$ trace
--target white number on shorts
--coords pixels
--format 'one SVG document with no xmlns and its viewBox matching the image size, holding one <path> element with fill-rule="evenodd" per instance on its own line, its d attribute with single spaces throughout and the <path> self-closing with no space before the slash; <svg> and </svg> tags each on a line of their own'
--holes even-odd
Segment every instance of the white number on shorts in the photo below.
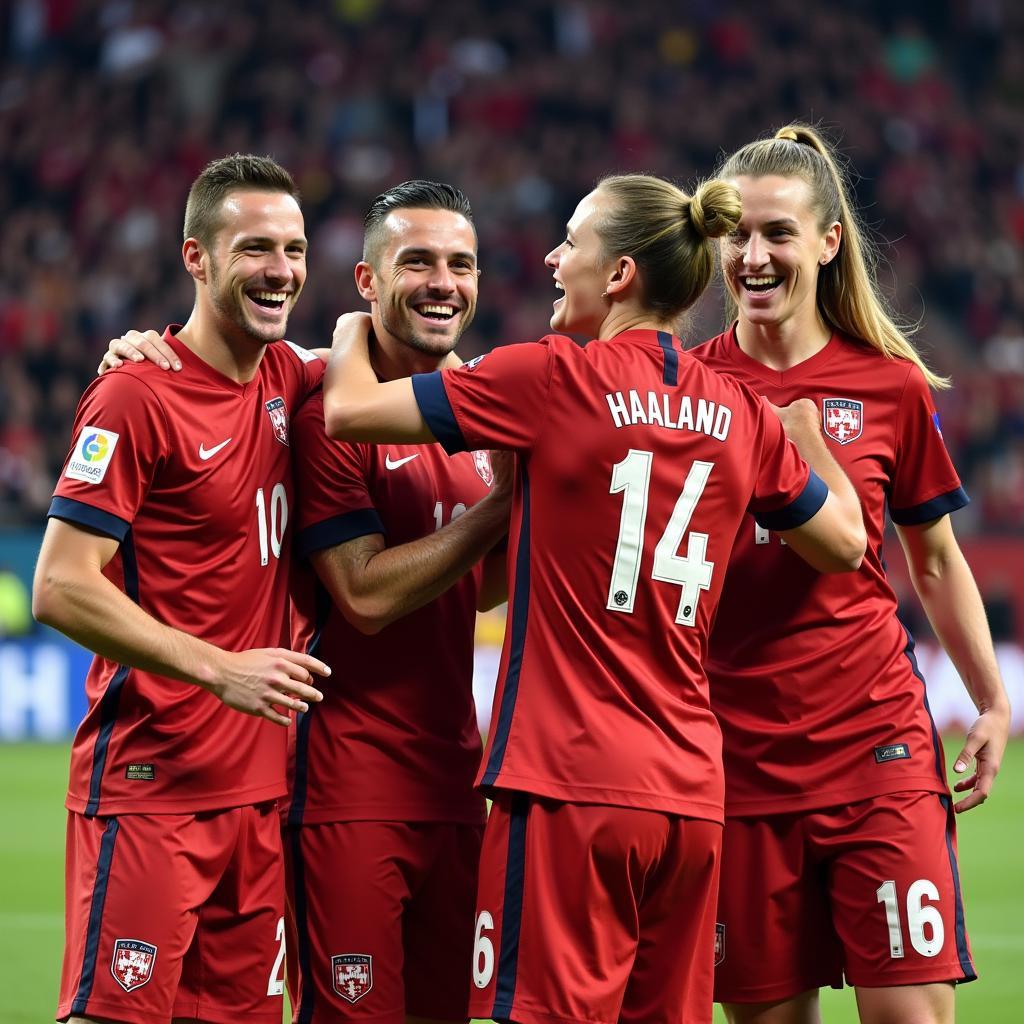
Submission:
<svg viewBox="0 0 1024 1024">
<path fill-rule="evenodd" d="M 482 910 L 477 917 L 474 940 L 473 963 L 473 980 L 476 987 L 482 989 L 488 985 L 492 977 L 494 969 L 494 951 L 493 942 L 482 933 L 494 930 L 494 923 L 491 913 Z"/>
<path fill-rule="evenodd" d="M 257 490 L 256 499 L 261 565 L 266 566 L 269 561 L 269 552 L 272 551 L 275 558 L 280 558 L 284 536 L 288 520 L 288 507 L 286 490 L 282 483 L 276 483 L 272 489 L 270 503 L 270 521 L 268 530 L 266 502 L 263 487 Z"/>
<path fill-rule="evenodd" d="M 278 919 L 276 937 L 279 944 L 278 952 L 269 978 L 267 992 L 267 996 L 282 996 L 284 989 L 284 980 L 282 972 L 282 968 L 286 953 L 285 934 L 285 923 L 283 917 Z"/>
<path fill-rule="evenodd" d="M 714 564 L 706 560 L 708 537 L 705 533 L 691 532 L 688 537 L 686 556 L 677 554 L 713 467 L 713 463 L 696 460 L 691 466 L 668 523 L 655 549 L 652 576 L 657 581 L 676 584 L 682 589 L 675 622 L 688 626 L 694 626 L 700 593 L 710 588 Z M 653 453 L 630 449 L 625 459 L 613 466 L 610 493 L 624 492 L 617 543 L 606 607 L 609 611 L 629 613 L 633 611 L 643 548 Z"/>
<path fill-rule="evenodd" d="M 940 913 L 931 903 L 925 904 L 924 900 L 938 901 L 940 897 L 937 887 L 928 879 L 919 879 L 911 884 L 907 892 L 906 909 L 911 945 L 918 954 L 927 957 L 934 957 L 941 951 L 944 940 L 944 928 Z M 877 901 L 884 903 L 890 939 L 890 954 L 892 958 L 904 958 L 903 934 L 900 922 L 895 882 L 890 880 L 883 883 L 876 892 Z"/>
</svg>

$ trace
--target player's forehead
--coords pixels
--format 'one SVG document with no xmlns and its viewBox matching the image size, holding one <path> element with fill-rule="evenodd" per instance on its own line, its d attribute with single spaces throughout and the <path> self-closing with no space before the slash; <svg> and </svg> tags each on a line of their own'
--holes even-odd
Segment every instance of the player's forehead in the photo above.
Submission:
<svg viewBox="0 0 1024 1024">
<path fill-rule="evenodd" d="M 595 189 L 582 198 L 576 207 L 566 226 L 568 234 L 578 237 L 587 235 L 595 230 L 595 226 L 598 220 L 607 209 L 611 201 L 610 197 L 599 189 Z"/>
<path fill-rule="evenodd" d="M 385 236 L 384 256 L 386 262 L 394 259 L 403 253 L 414 251 L 428 253 L 440 258 L 467 257 L 476 260 L 477 250 L 476 232 L 471 222 L 461 213 L 443 209 L 412 209 L 391 210 L 383 221 Z"/>
<path fill-rule="evenodd" d="M 808 219 L 814 219 L 813 198 L 810 185 L 799 175 L 776 175 L 750 176 L 740 175 L 730 181 L 740 192 L 742 208 L 741 224 L 766 224 L 786 221 L 799 222 Z"/>
<path fill-rule="evenodd" d="M 300 206 L 294 197 L 283 192 L 247 190 L 230 191 L 223 199 L 219 210 L 217 235 L 220 239 L 229 242 L 249 238 L 270 240 L 286 244 L 295 243 L 306 244 L 303 215 Z"/>
</svg>

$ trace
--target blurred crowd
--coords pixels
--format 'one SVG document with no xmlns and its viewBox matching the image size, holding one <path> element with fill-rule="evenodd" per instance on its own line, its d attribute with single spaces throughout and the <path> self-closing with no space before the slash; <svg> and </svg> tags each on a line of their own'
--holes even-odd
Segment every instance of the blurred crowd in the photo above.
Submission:
<svg viewBox="0 0 1024 1024">
<path fill-rule="evenodd" d="M 466 0 L 324 0 L 318 3 L 213 4 L 202 0 L 10 0 L 0 7 L 0 261 L 0 525 L 39 521 L 64 457 L 75 405 L 108 339 L 131 327 L 158 327 L 187 318 L 193 291 L 180 259 L 182 213 L 188 184 L 209 159 L 233 150 L 271 153 L 294 173 L 302 189 L 310 247 L 310 277 L 288 331 L 299 344 L 327 344 L 336 314 L 359 305 L 350 270 L 361 252 L 361 213 L 376 193 L 408 177 L 430 177 L 459 184 L 474 202 L 483 271 L 479 314 L 461 349 L 463 356 L 544 333 L 555 291 L 541 257 L 559 241 L 576 199 L 609 170 L 646 170 L 687 183 L 712 171 L 721 154 L 796 117 L 822 122 L 852 161 L 860 210 L 882 244 L 881 278 L 898 310 L 921 327 L 917 338 L 933 368 L 953 375 L 955 389 L 938 397 L 945 435 L 974 503 L 956 519 L 961 532 L 1024 532 L 1024 7 L 1009 0 L 933 0 L 808 5 L 799 0 L 757 5 L 720 0 L 493 4 Z M 721 329 L 721 296 L 708 295 L 687 328 L 695 342 Z"/>
</svg>

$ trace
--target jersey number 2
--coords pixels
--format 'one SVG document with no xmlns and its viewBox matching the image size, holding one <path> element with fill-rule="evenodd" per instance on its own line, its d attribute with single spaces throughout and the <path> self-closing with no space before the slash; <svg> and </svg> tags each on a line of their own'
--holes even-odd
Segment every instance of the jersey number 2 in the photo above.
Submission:
<svg viewBox="0 0 1024 1024">
<path fill-rule="evenodd" d="M 681 625 L 694 626 L 699 595 L 710 588 L 715 564 L 706 559 L 708 533 L 689 532 L 685 557 L 678 554 L 695 508 L 699 502 L 713 468 L 713 463 L 697 460 L 691 466 L 668 522 L 655 548 L 652 575 L 654 580 L 679 586 L 681 591 L 675 622 Z M 643 551 L 651 474 L 654 456 L 652 452 L 630 449 L 625 458 L 613 466 L 609 494 L 624 492 L 617 542 L 606 606 L 610 612 L 633 613 Z"/>
</svg>

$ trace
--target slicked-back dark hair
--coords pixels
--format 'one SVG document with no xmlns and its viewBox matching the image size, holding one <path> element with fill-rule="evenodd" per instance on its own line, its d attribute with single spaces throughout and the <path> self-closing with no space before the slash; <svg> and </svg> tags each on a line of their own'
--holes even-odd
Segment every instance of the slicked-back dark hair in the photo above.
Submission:
<svg viewBox="0 0 1024 1024">
<path fill-rule="evenodd" d="M 431 209 L 446 210 L 463 216 L 473 226 L 473 216 L 470 202 L 464 193 L 453 185 L 420 179 L 416 179 L 401 183 L 377 196 L 370 206 L 364 219 L 364 235 L 363 260 L 374 267 L 379 256 L 383 222 L 392 211 L 404 209 Z"/>
<path fill-rule="evenodd" d="M 184 239 L 194 237 L 208 248 L 222 223 L 222 203 L 228 194 L 239 191 L 280 192 L 291 196 L 298 202 L 300 198 L 296 184 L 288 171 L 270 157 L 237 153 L 211 161 L 191 185 L 186 205 L 184 224 Z"/>
</svg>

